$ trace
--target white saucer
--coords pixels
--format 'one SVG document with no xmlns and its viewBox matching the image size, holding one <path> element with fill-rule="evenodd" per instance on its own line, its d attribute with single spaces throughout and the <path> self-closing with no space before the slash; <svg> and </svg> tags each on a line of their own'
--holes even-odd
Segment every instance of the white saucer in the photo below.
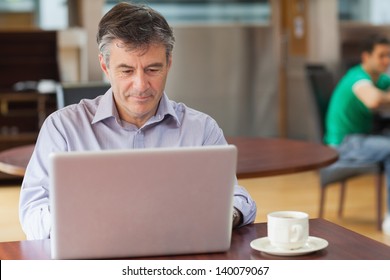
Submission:
<svg viewBox="0 0 390 280">
<path fill-rule="evenodd" d="M 309 236 L 307 243 L 303 247 L 296 249 L 283 249 L 275 247 L 270 244 L 268 237 L 265 237 L 253 240 L 250 244 L 251 247 L 256 250 L 269 254 L 281 256 L 295 256 L 307 254 L 326 248 L 329 242 L 324 239 L 316 237 Z"/>
</svg>

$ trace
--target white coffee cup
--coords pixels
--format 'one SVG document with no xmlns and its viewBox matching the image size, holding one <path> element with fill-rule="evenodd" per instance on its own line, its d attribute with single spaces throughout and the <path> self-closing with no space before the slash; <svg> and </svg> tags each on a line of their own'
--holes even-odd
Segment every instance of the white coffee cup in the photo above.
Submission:
<svg viewBox="0 0 390 280">
<path fill-rule="evenodd" d="M 308 239 L 309 233 L 309 216 L 307 213 L 295 211 L 279 211 L 267 214 L 268 224 L 267 222 L 268 237 L 271 245 L 285 250 L 291 250 L 300 248 L 305 245 Z"/>
</svg>

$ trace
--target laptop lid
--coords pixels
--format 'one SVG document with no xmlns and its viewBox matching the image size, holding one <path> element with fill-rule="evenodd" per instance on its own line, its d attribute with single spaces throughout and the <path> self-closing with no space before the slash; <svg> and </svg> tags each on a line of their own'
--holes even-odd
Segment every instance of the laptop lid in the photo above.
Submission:
<svg viewBox="0 0 390 280">
<path fill-rule="evenodd" d="M 235 179 L 237 151 L 235 146 L 214 146 L 128 150 L 121 150 L 55 153 L 50 156 L 50 198 L 52 218 L 51 244 L 52 258 L 59 259 L 73 259 L 114 258 L 203 253 L 225 251 L 230 248 L 232 225 L 233 192 Z"/>
</svg>

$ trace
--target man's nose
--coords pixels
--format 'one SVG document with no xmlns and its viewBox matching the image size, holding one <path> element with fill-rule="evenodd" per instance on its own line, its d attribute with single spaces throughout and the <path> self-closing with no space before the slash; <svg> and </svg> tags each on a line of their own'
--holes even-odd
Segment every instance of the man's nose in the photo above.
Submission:
<svg viewBox="0 0 390 280">
<path fill-rule="evenodd" d="M 147 90 L 149 85 L 148 80 L 145 74 L 146 73 L 138 73 L 134 78 L 133 85 L 135 89 L 139 92 L 143 92 Z"/>
</svg>

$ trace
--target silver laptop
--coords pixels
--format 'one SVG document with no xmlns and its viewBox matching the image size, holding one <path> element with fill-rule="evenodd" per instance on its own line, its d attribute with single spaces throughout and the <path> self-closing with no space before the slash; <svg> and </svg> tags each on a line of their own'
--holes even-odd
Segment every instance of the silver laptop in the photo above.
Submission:
<svg viewBox="0 0 390 280">
<path fill-rule="evenodd" d="M 236 170 L 237 150 L 235 146 L 214 146 L 128 150 L 56 153 L 50 156 L 50 198 L 52 218 L 51 245 L 52 259 L 81 259 L 116 258 L 220 252 L 230 249 L 232 225 L 233 191 Z"/>
</svg>

